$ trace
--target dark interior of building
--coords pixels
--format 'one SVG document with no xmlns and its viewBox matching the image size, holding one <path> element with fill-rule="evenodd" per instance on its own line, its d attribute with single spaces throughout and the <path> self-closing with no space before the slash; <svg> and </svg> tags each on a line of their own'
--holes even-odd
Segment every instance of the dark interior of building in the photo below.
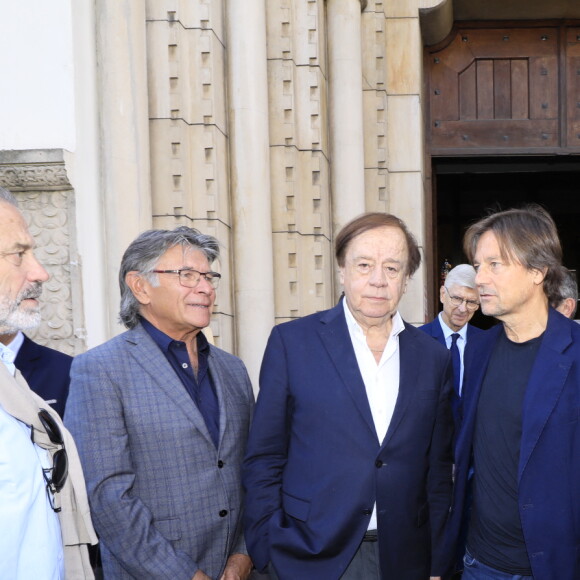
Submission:
<svg viewBox="0 0 580 580">
<path fill-rule="evenodd" d="M 539 204 L 548 210 L 557 224 L 563 247 L 564 263 L 568 268 L 577 272 L 580 268 L 580 158 L 572 156 L 528 157 L 475 158 L 445 158 L 433 159 L 433 173 L 436 195 L 434 202 L 436 209 L 436 222 L 434 229 L 437 241 L 435 263 L 440 269 L 446 260 L 453 266 L 466 261 L 462 249 L 462 237 L 467 227 L 473 222 L 490 212 L 533 203 Z M 478 312 L 473 322 L 482 327 L 488 327 L 492 321 Z"/>
</svg>

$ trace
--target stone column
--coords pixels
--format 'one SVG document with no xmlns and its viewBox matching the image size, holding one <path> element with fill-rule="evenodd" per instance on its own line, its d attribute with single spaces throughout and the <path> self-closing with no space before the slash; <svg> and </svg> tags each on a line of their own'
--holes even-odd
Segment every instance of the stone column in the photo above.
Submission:
<svg viewBox="0 0 580 580">
<path fill-rule="evenodd" d="M 233 264 L 235 284 L 235 307 L 237 352 L 247 366 L 255 390 L 257 390 L 259 369 L 266 342 L 274 322 L 274 287 L 270 192 L 269 123 L 266 39 L 266 0 L 226 0 L 228 72 L 227 70 L 231 186 L 233 237 Z"/>
<path fill-rule="evenodd" d="M 328 58 L 329 78 L 331 181 L 333 200 L 333 229 L 335 233 L 348 221 L 365 210 L 364 155 L 361 19 L 361 0 L 327 0 Z"/>
<path fill-rule="evenodd" d="M 121 329 L 116 323 L 119 306 L 118 273 L 121 257 L 129 243 L 142 231 L 152 226 L 150 187 L 148 99 L 147 93 L 146 32 L 145 0 L 96 0 L 97 47 L 99 76 L 98 81 L 98 93 L 100 105 L 100 144 L 102 199 L 104 210 L 105 275 L 107 280 L 109 334 L 117 333 Z"/>
</svg>

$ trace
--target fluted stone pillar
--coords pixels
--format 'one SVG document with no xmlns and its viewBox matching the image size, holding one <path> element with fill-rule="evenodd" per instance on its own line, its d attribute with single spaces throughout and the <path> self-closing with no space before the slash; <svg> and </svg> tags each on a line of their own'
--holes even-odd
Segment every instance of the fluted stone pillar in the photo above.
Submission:
<svg viewBox="0 0 580 580">
<path fill-rule="evenodd" d="M 235 274 L 235 305 L 237 353 L 246 364 L 255 389 L 257 390 L 259 369 L 266 342 L 274 322 L 274 287 L 270 192 L 269 123 L 266 39 L 266 0 L 226 0 L 227 35 L 229 139 L 230 147 L 230 167 L 232 202 L 233 246 L 233 266 Z"/>
<path fill-rule="evenodd" d="M 104 209 L 105 270 L 107 281 L 109 333 L 113 334 L 120 329 L 116 322 L 119 306 L 118 271 L 122 255 L 129 243 L 142 231 L 150 227 L 152 222 L 151 211 L 149 158 L 149 133 L 147 83 L 145 0 L 97 0 L 96 5 L 98 66 L 99 74 L 100 128 L 102 201 Z"/>
<path fill-rule="evenodd" d="M 364 155 L 361 21 L 361 0 L 327 0 L 328 57 L 329 79 L 331 179 L 333 206 L 333 228 L 335 233 L 348 221 L 365 210 Z"/>
</svg>

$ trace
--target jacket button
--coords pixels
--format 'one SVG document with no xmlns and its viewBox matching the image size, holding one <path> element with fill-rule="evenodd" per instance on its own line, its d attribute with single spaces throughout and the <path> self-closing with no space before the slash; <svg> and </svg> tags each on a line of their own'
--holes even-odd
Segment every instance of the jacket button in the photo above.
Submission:
<svg viewBox="0 0 580 580">
<path fill-rule="evenodd" d="M 363 511 L 362 509 L 362 514 L 365 515 L 370 515 L 372 514 L 372 510 L 370 509 L 364 509 Z"/>
<path fill-rule="evenodd" d="M 383 466 L 383 462 L 380 460 L 376 460 L 375 465 L 377 468 L 381 468 Z"/>
<path fill-rule="evenodd" d="M 219 516 L 221 517 L 225 517 L 228 513 L 228 511 L 224 509 L 219 512 Z"/>
<path fill-rule="evenodd" d="M 218 468 L 223 468 L 224 464 L 225 463 L 221 460 L 219 460 L 217 464 Z"/>
</svg>

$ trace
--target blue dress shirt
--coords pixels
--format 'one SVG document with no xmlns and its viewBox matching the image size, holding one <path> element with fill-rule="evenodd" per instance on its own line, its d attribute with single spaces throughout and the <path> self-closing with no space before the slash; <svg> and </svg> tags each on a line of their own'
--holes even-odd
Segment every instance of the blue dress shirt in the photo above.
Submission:
<svg viewBox="0 0 580 580">
<path fill-rule="evenodd" d="M 158 329 L 145 319 L 141 318 L 142 325 L 164 354 L 204 418 L 205 423 L 214 443 L 217 449 L 219 442 L 219 405 L 215 388 L 208 365 L 209 344 L 204 334 L 200 332 L 196 335 L 198 356 L 198 373 L 196 377 L 188 355 L 186 342 L 176 341 Z"/>
</svg>

